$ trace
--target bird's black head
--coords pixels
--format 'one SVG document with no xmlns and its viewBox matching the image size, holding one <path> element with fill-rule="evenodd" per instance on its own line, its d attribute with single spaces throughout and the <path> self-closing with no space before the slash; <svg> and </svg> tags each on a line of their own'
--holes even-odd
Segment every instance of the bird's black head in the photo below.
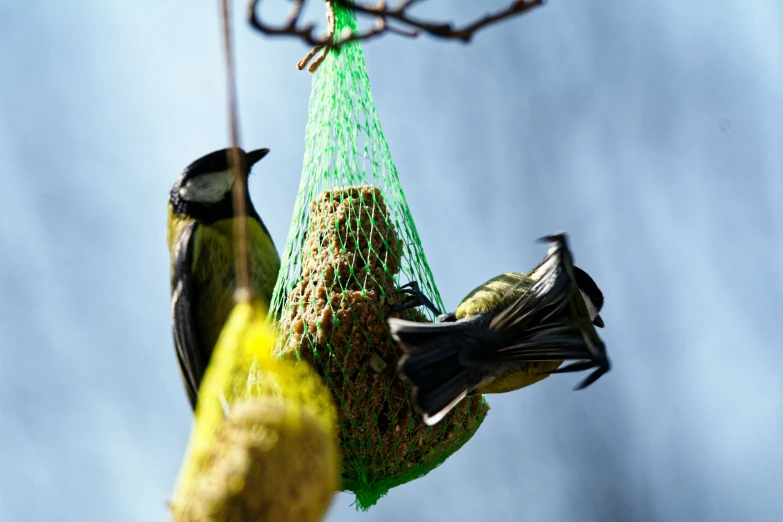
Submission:
<svg viewBox="0 0 783 522">
<path fill-rule="evenodd" d="M 593 325 L 603 328 L 605 324 L 599 314 L 604 304 L 604 299 L 603 294 L 589 274 L 574 265 L 574 273 L 577 285 L 580 289 L 588 309 L 593 317 Z"/>
<path fill-rule="evenodd" d="M 212 223 L 219 220 L 233 217 L 232 191 L 233 177 L 230 160 L 231 148 L 213 152 L 198 159 L 186 167 L 170 192 L 170 203 L 176 213 L 187 215 L 203 223 Z M 248 152 L 239 149 L 243 175 L 247 178 L 253 165 L 267 155 L 270 149 L 260 149 Z M 248 215 L 259 218 L 247 194 Z"/>
</svg>

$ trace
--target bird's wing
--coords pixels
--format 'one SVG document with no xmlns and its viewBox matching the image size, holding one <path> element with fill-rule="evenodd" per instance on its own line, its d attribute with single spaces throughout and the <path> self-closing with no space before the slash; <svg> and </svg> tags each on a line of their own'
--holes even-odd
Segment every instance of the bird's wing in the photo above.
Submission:
<svg viewBox="0 0 783 522">
<path fill-rule="evenodd" d="M 580 359 L 585 359 L 590 357 L 589 347 L 583 334 L 578 328 L 570 324 L 559 322 L 561 323 L 549 323 L 541 326 L 534 332 L 504 344 L 497 350 L 497 354 L 505 360 L 512 360 L 520 362 L 549 361 Z"/>
<path fill-rule="evenodd" d="M 171 284 L 172 295 L 173 335 L 177 356 L 188 396 L 192 406 L 195 410 L 200 378 L 205 372 L 206 364 L 202 357 L 203 352 L 198 345 L 198 339 L 195 329 L 195 299 L 191 273 L 193 254 L 193 246 L 197 224 L 193 221 L 184 227 L 177 242 L 175 253 L 174 271 Z"/>
<path fill-rule="evenodd" d="M 571 304 L 574 299 L 582 299 L 574 276 L 573 259 L 564 234 L 544 237 L 541 241 L 554 243 L 546 257 L 530 276 L 536 281 L 529 290 L 496 315 L 490 323 L 490 328 L 496 332 L 501 339 L 492 358 L 506 361 L 523 362 L 573 360 L 589 360 L 596 366 L 596 356 L 604 352 L 603 343 L 594 331 L 590 332 L 592 325 L 572 318 Z"/>
<path fill-rule="evenodd" d="M 544 259 L 531 275 L 535 282 L 530 289 L 494 316 L 490 324 L 490 328 L 500 331 L 509 330 L 516 327 L 531 327 L 537 325 L 547 324 L 565 308 L 572 292 L 577 288 L 573 274 L 573 270 L 570 262 L 572 257 L 567 245 L 564 234 L 549 236 L 541 240 L 555 243 Z"/>
</svg>

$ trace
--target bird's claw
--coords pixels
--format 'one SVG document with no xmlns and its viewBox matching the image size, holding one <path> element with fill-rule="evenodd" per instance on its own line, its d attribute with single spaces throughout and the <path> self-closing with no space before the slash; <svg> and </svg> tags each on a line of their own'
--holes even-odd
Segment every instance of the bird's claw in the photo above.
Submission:
<svg viewBox="0 0 783 522">
<path fill-rule="evenodd" d="M 430 310 L 436 317 L 442 315 L 443 315 L 425 294 L 421 291 L 417 281 L 412 281 L 398 288 L 399 293 L 404 295 L 405 297 L 404 301 L 400 304 L 393 307 L 392 310 L 398 312 L 418 307 L 419 306 L 424 306 Z"/>
</svg>

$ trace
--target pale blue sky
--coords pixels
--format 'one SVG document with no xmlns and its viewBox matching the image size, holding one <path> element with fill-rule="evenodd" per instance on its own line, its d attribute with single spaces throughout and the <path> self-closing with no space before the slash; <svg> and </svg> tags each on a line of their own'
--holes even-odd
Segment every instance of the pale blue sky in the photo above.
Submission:
<svg viewBox="0 0 783 522">
<path fill-rule="evenodd" d="M 534 521 L 783 521 L 783 248 L 783 6 L 774 0 L 747 2 L 711 1 L 552 0 L 542 9 L 479 35 L 471 45 L 386 37 L 364 46 L 379 116 L 437 283 L 449 308 L 476 284 L 503 271 L 530 269 L 543 255 L 535 237 L 564 229 L 570 233 L 577 262 L 592 273 L 606 294 L 604 339 L 614 362 L 614 370 L 586 392 L 570 391 L 581 376 L 557 376 L 522 392 L 490 398 L 493 409 L 479 432 L 459 453 L 422 480 L 395 489 L 368 513 L 355 513 L 350 495 L 337 495 L 327 521 L 398 521 L 515 520 Z M 174 483 L 189 432 L 190 415 L 172 347 L 165 228 L 167 191 L 186 163 L 228 143 L 216 2 L 0 1 L 0 333 L 0 522 L 168 520 L 164 502 Z M 242 144 L 271 149 L 250 190 L 278 245 L 284 244 L 302 163 L 310 77 L 293 66 L 307 49 L 297 41 L 264 39 L 240 23 L 237 28 Z M 469 2 L 431 1 L 426 12 L 470 15 L 481 11 Z"/>
</svg>

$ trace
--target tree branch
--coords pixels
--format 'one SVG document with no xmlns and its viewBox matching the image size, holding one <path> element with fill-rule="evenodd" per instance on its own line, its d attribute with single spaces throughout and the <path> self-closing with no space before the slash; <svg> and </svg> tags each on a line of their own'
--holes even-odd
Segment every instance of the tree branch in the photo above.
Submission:
<svg viewBox="0 0 783 522">
<path fill-rule="evenodd" d="M 486 14 L 482 17 L 462 27 L 456 27 L 450 22 L 442 22 L 426 20 L 411 16 L 409 10 L 423 0 L 402 0 L 396 7 L 389 7 L 386 0 L 381 0 L 373 5 L 353 0 L 326 0 L 328 17 L 331 29 L 326 36 L 320 39 L 314 36 L 315 27 L 313 23 L 299 25 L 301 15 L 305 0 L 293 0 L 293 6 L 285 24 L 280 26 L 267 25 L 256 12 L 261 0 L 249 0 L 248 18 L 251 25 L 265 35 L 289 35 L 297 37 L 316 48 L 297 65 L 301 70 L 322 48 L 335 49 L 350 41 L 370 39 L 388 32 L 408 37 L 415 37 L 423 32 L 438 38 L 459 40 L 463 42 L 470 42 L 476 33 L 490 26 L 522 14 L 543 5 L 546 0 L 513 0 L 506 8 Z M 354 10 L 359 15 L 365 15 L 376 19 L 376 24 L 369 29 L 352 34 L 334 37 L 333 20 L 334 16 L 333 11 L 335 5 Z M 318 60 L 321 62 L 325 56 L 326 50 Z M 390 21 L 395 22 L 395 26 L 389 25 Z"/>
<path fill-rule="evenodd" d="M 352 9 L 356 12 L 393 20 L 436 37 L 448 39 L 457 39 L 468 43 L 477 32 L 486 27 L 512 17 L 520 15 L 534 8 L 544 5 L 544 0 L 513 0 L 510 5 L 503 9 L 493 13 L 488 13 L 471 23 L 459 28 L 455 28 L 452 23 L 428 21 L 412 17 L 408 12 L 410 8 L 422 0 L 405 0 L 394 8 L 388 8 L 385 1 L 381 1 L 378 5 L 374 6 L 350 0 L 333 0 L 338 4 L 346 8 Z"/>
</svg>

